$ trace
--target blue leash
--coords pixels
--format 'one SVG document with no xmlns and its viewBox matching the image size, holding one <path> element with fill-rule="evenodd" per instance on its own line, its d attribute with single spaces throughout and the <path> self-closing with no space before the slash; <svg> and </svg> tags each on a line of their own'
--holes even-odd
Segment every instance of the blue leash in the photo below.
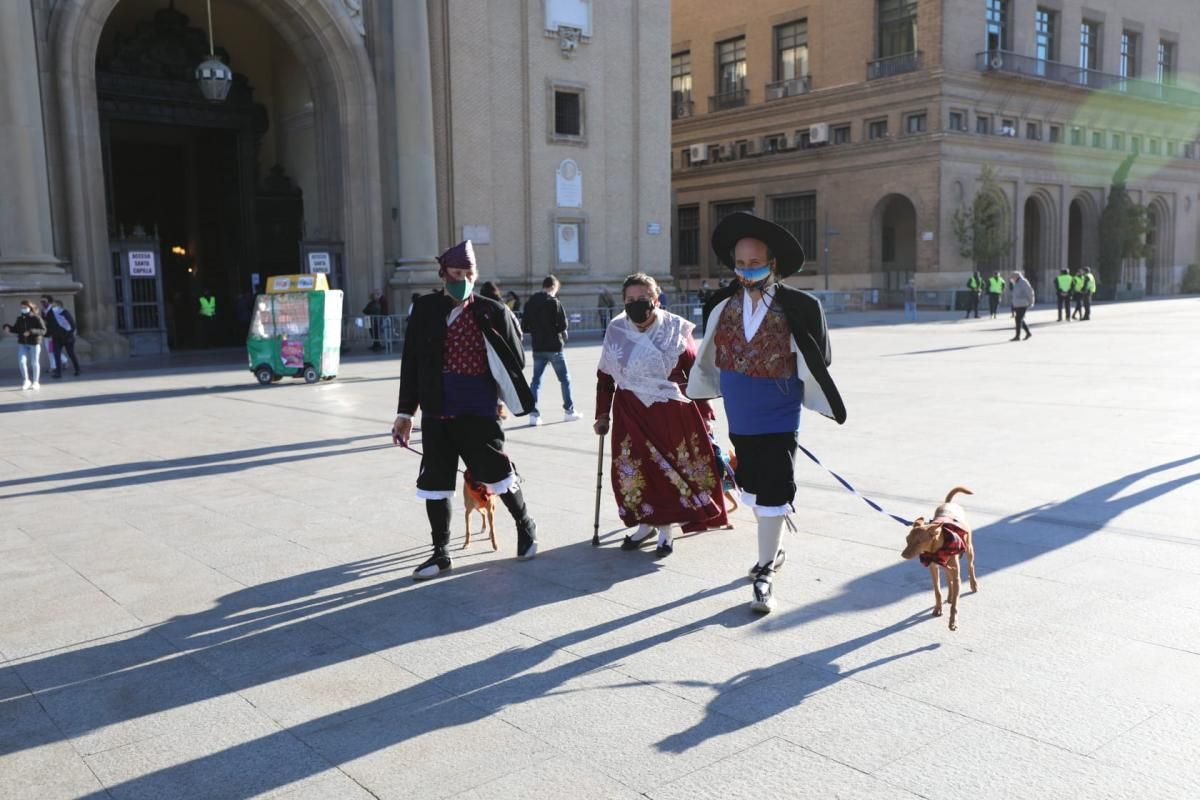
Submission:
<svg viewBox="0 0 1200 800">
<path fill-rule="evenodd" d="M 802 445 L 798 445 L 799 449 L 811 460 L 830 474 L 847 490 L 862 500 L 873 509 L 884 514 L 899 523 L 907 527 L 911 527 L 912 521 L 888 512 L 877 503 L 863 495 L 846 480 L 824 465 L 820 461 L 814 454 Z"/>
</svg>

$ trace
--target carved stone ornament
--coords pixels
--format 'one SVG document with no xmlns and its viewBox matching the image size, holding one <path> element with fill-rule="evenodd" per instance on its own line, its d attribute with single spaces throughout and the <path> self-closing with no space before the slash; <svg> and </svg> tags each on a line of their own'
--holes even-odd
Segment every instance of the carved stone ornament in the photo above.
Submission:
<svg viewBox="0 0 1200 800">
<path fill-rule="evenodd" d="M 582 30 L 576 27 L 561 25 L 557 28 L 557 35 L 562 56 L 569 59 L 578 47 L 582 37 Z"/>
<path fill-rule="evenodd" d="M 362 36 L 366 36 L 365 25 L 365 21 L 362 9 L 362 0 L 342 0 L 353 25 L 356 31 Z"/>
</svg>

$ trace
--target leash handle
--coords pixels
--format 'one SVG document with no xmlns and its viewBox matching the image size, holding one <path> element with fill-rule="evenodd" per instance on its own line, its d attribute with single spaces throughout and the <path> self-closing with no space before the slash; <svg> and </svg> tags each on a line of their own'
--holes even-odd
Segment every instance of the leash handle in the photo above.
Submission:
<svg viewBox="0 0 1200 800">
<path fill-rule="evenodd" d="M 845 479 L 826 466 L 809 450 L 802 445 L 798 444 L 799 449 L 810 459 L 836 479 L 845 489 L 856 496 L 873 509 L 889 517 L 904 526 L 911 527 L 912 521 L 898 515 L 892 514 L 874 501 L 863 495 Z"/>
</svg>

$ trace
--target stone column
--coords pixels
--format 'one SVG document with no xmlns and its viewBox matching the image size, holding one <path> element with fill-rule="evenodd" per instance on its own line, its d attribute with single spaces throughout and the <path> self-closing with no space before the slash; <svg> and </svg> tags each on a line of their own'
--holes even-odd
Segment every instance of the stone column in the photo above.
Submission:
<svg viewBox="0 0 1200 800">
<path fill-rule="evenodd" d="M 395 67 L 394 84 L 395 91 L 397 217 L 400 228 L 399 256 L 389 283 L 396 297 L 407 307 L 409 287 L 427 286 L 435 282 L 436 257 L 440 252 L 438 230 L 430 39 L 427 0 L 395 0 L 393 4 L 392 43 Z"/>
</svg>

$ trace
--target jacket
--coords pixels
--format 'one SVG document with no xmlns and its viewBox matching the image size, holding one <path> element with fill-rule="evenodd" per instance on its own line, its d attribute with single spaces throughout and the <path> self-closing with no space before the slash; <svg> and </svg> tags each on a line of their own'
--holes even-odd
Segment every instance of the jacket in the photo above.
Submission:
<svg viewBox="0 0 1200 800">
<path fill-rule="evenodd" d="M 526 302 L 522 318 L 523 328 L 532 335 L 532 351 L 537 352 L 560 352 L 566 339 L 567 323 L 565 313 L 559 301 L 544 290 L 534 295 Z"/>
<path fill-rule="evenodd" d="M 819 300 L 811 294 L 780 283 L 775 285 L 774 302 L 782 308 L 797 347 L 797 375 L 804 383 L 803 405 L 841 424 L 846 421 L 846 409 L 828 369 L 832 359 L 825 316 Z M 727 287 L 716 291 L 705 306 L 703 317 L 706 332 L 697 350 L 696 361 L 690 372 L 686 395 L 697 400 L 720 397 L 720 371 L 716 365 L 716 349 L 713 342 L 720 313 L 728 301 L 741 302 L 741 284 L 732 283 Z"/>
<path fill-rule="evenodd" d="M 45 318 L 45 322 L 48 336 L 57 341 L 66 341 L 74 339 L 77 330 L 77 326 L 74 319 L 68 310 L 64 309 L 60 312 L 69 327 L 69 330 L 63 328 L 59 321 L 55 311 L 52 309 L 48 311 Z"/>
<path fill-rule="evenodd" d="M 1023 277 L 1012 286 L 1011 301 L 1012 308 L 1033 307 L 1035 300 L 1035 294 L 1032 285 Z"/>
<path fill-rule="evenodd" d="M 45 322 L 37 313 L 19 315 L 16 321 L 9 326 L 12 333 L 18 336 L 18 343 L 22 345 L 39 345 L 46 334 L 46 327 Z"/>
<path fill-rule="evenodd" d="M 413 305 L 404 341 L 397 412 L 412 415 L 419 407 L 427 416 L 440 416 L 443 406 L 442 385 L 443 353 L 447 329 L 446 319 L 455 304 L 442 291 L 419 296 Z M 502 304 L 475 294 L 464 312 L 473 314 L 484 335 L 490 371 L 497 385 L 500 400 L 518 417 L 527 414 L 533 409 L 533 397 L 523 373 L 525 362 L 520 330 L 512 313 Z"/>
</svg>

